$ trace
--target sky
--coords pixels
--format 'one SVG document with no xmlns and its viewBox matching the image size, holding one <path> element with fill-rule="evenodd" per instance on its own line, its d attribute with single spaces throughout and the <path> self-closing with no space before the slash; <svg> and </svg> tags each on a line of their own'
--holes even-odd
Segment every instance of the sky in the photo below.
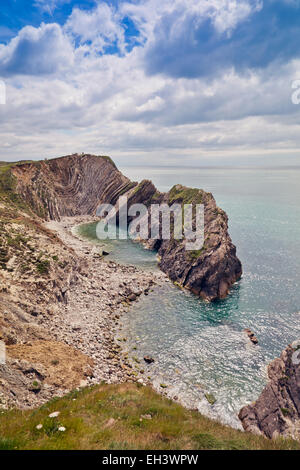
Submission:
<svg viewBox="0 0 300 470">
<path fill-rule="evenodd" d="M 293 82 L 300 79 L 300 0 L 85 0 L 0 0 L 0 91 L 6 88 L 6 104 L 0 104 L 0 159 L 8 161 L 48 158 L 79 152 L 109 155 L 121 165 L 165 165 L 254 164 L 300 164 L 300 104 L 292 103 Z"/>
</svg>

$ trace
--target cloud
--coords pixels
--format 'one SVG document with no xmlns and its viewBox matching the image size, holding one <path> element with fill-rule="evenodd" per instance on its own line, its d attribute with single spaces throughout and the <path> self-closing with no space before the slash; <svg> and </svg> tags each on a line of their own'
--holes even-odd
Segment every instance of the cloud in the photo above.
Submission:
<svg viewBox="0 0 300 470">
<path fill-rule="evenodd" d="M 60 7 L 64 4 L 67 4 L 71 2 L 73 0 L 35 0 L 34 5 L 39 8 L 43 11 L 47 12 L 48 14 L 52 15 L 55 9 Z"/>
<path fill-rule="evenodd" d="M 80 45 L 85 45 L 85 51 L 89 53 L 99 53 L 104 51 L 109 46 L 115 45 L 116 48 L 124 52 L 125 42 L 124 29 L 121 25 L 121 20 L 119 14 L 113 7 L 108 5 L 105 3 L 99 3 L 92 11 L 85 11 L 78 8 L 74 8 L 65 25 L 65 31 L 77 39 Z"/>
<path fill-rule="evenodd" d="M 110 154 L 134 163 L 139 158 L 148 163 L 151 155 L 152 162 L 197 163 L 197 159 L 218 155 L 237 155 L 279 152 L 286 155 L 296 152 L 300 144 L 300 108 L 291 104 L 291 80 L 300 77 L 300 62 L 294 41 L 298 31 L 298 20 L 289 20 L 292 11 L 297 18 L 298 9 L 296 4 L 281 0 L 260 2 L 256 1 L 212 0 L 203 1 L 195 0 L 137 0 L 133 2 L 122 1 L 109 4 L 100 1 L 90 9 L 75 8 L 64 24 L 42 24 L 37 28 L 30 26 L 24 28 L 7 44 L 0 45 L 0 77 L 5 78 L 7 89 L 7 106 L 0 106 L 0 138 L 3 143 L 2 158 L 40 158 L 81 151 Z M 137 30 L 139 35 L 132 48 L 127 46 Z M 284 37 L 290 38 L 286 45 L 282 43 Z M 268 53 L 272 44 L 275 50 Z"/>
<path fill-rule="evenodd" d="M 201 77 L 210 77 L 232 68 L 241 73 L 255 69 L 263 69 L 273 63 L 281 64 L 299 56 L 300 16 L 299 2 L 295 3 L 281 0 L 267 0 L 263 2 L 257 1 L 248 2 L 216 2 L 206 3 L 206 10 L 186 9 L 182 3 L 178 3 L 176 8 L 162 15 L 154 30 L 153 40 L 148 44 L 145 59 L 145 67 L 149 74 L 162 73 L 169 76 L 190 78 Z"/>
<path fill-rule="evenodd" d="M 291 77 L 296 76 L 300 63 L 297 61 L 279 69 L 271 67 L 259 73 L 253 72 L 246 75 L 240 75 L 232 71 L 210 81 L 203 79 L 191 79 L 161 78 L 160 82 L 152 82 L 152 88 L 141 90 L 133 88 L 127 91 L 127 101 L 119 101 L 119 105 L 115 111 L 114 118 L 123 121 L 153 123 L 164 126 L 173 126 L 198 123 L 223 121 L 228 120 L 236 121 L 252 116 L 293 116 L 296 120 L 299 113 L 299 108 L 291 103 Z"/>
<path fill-rule="evenodd" d="M 0 45 L 0 73 L 3 77 L 17 74 L 32 75 L 53 74 L 63 68 L 70 67 L 73 62 L 73 49 L 71 43 L 63 33 L 59 25 L 55 24 L 42 24 L 38 29 L 31 26 L 27 26 L 22 29 L 17 36 L 10 41 L 7 45 Z"/>
</svg>

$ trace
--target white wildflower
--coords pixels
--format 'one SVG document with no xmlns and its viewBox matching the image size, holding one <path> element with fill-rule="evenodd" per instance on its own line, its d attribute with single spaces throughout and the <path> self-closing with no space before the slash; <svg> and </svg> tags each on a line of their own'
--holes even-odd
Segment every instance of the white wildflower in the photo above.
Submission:
<svg viewBox="0 0 300 470">
<path fill-rule="evenodd" d="M 43 425 L 42 424 L 38 424 L 36 427 L 37 430 L 41 430 L 43 427 Z"/>
<path fill-rule="evenodd" d="M 60 426 L 58 429 L 58 431 L 63 432 L 67 431 L 65 430 L 67 429 L 63 426 Z"/>
<path fill-rule="evenodd" d="M 50 418 L 55 418 L 59 416 L 60 412 L 59 411 L 55 411 L 57 412 L 54 412 L 50 414 L 49 415 Z"/>
</svg>

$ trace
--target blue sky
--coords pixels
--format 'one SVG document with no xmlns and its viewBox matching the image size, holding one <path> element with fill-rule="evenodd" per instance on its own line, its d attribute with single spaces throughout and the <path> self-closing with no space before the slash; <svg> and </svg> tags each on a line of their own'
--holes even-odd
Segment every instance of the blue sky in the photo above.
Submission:
<svg viewBox="0 0 300 470">
<path fill-rule="evenodd" d="M 99 0 L 2 0 L 0 15 L 0 80 L 6 84 L 6 105 L 0 105 L 0 131 L 1 159 L 49 157 L 79 151 L 109 154 L 121 163 L 196 164 L 211 161 L 268 161 L 279 158 L 293 162 L 297 160 L 300 141 L 300 108 L 291 101 L 292 81 L 300 78 L 300 1 L 296 0 L 128 0 L 103 1 Z"/>
</svg>

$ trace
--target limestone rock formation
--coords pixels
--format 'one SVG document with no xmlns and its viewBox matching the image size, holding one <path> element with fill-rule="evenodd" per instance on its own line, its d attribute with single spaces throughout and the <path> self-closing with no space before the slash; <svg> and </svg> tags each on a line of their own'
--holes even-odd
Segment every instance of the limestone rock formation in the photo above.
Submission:
<svg viewBox="0 0 300 470">
<path fill-rule="evenodd" d="M 12 171 L 17 180 L 16 190 L 29 205 L 43 218 L 58 220 L 63 216 L 88 215 L 94 215 L 99 204 L 104 203 L 115 204 L 119 196 L 137 184 L 132 182 L 119 172 L 109 157 L 73 154 L 69 156 L 38 162 L 31 162 L 14 167 Z"/>
<path fill-rule="evenodd" d="M 157 250 L 160 258 L 159 266 L 173 281 L 202 298 L 211 301 L 226 297 L 231 287 L 242 276 L 242 266 L 236 255 L 236 250 L 228 233 L 228 219 L 226 213 L 216 205 L 213 195 L 202 190 L 175 185 L 168 193 L 159 193 L 151 181 L 145 180 L 139 184 L 132 182 L 119 171 L 108 157 L 76 154 L 47 161 L 28 163 L 13 168 L 13 174 L 17 180 L 17 191 L 21 196 L 41 217 L 58 220 L 63 216 L 85 215 L 86 214 L 95 215 L 98 206 L 102 203 L 117 205 L 120 196 L 124 195 L 128 196 L 128 205 L 142 203 L 148 207 L 152 204 L 203 204 L 205 209 L 205 238 L 203 247 L 199 250 L 190 251 L 186 250 L 186 240 L 177 240 L 173 237 L 169 240 L 148 240 L 144 242 L 148 248 Z M 128 224 L 132 219 L 128 218 Z"/>
<path fill-rule="evenodd" d="M 300 341 L 297 341 L 288 346 L 282 353 L 280 357 L 271 362 L 268 367 L 268 372 L 269 382 L 262 392 L 257 401 L 241 409 L 239 417 L 245 430 L 251 432 L 258 434 L 262 434 L 269 438 L 273 438 L 280 435 L 300 439 L 300 361 L 298 357 Z"/>
<path fill-rule="evenodd" d="M 251 342 L 255 345 L 258 344 L 258 340 L 254 333 L 253 333 L 251 329 L 247 328 L 245 328 L 244 331 L 248 337 Z"/>
<path fill-rule="evenodd" d="M 236 255 L 236 250 L 228 233 L 228 218 L 225 212 L 217 206 L 213 195 L 202 190 L 188 188 L 177 185 L 167 193 L 167 204 L 179 203 L 204 204 L 204 243 L 202 249 L 192 251 L 186 250 L 185 240 L 179 242 L 175 240 L 162 242 L 158 252 L 161 257 L 160 268 L 168 274 L 170 278 L 200 297 L 210 301 L 220 298 L 225 298 L 229 292 L 230 287 L 242 276 L 242 266 Z"/>
<path fill-rule="evenodd" d="M 228 232 L 228 218 L 225 212 L 217 206 L 212 194 L 196 188 L 190 188 L 180 185 L 176 185 L 167 193 L 159 193 L 151 181 L 145 180 L 128 192 L 128 205 L 142 202 L 148 207 L 152 204 L 167 204 L 170 208 L 174 204 L 204 204 L 204 244 L 200 250 L 186 250 L 186 239 L 178 240 L 171 236 L 171 240 L 152 239 L 144 240 L 144 244 L 147 248 L 158 250 L 159 260 L 159 268 L 168 275 L 172 281 L 189 290 L 203 299 L 211 301 L 227 297 L 231 286 L 242 276 L 242 266 L 236 255 L 236 249 L 232 242 Z"/>
</svg>

